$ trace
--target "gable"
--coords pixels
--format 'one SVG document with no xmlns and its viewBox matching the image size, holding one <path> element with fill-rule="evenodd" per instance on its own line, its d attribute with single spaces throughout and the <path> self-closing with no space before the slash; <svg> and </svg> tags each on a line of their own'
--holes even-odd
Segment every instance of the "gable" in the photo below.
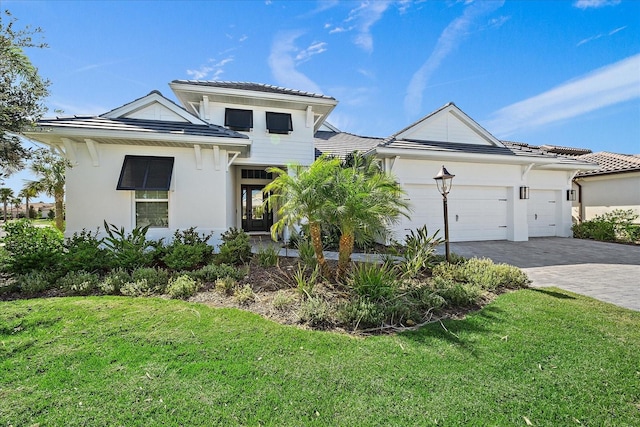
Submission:
<svg viewBox="0 0 640 427">
<path fill-rule="evenodd" d="M 137 109 L 119 117 L 123 118 L 127 118 L 149 120 L 180 122 L 187 122 L 187 120 L 164 106 L 156 102 Z"/>
<path fill-rule="evenodd" d="M 480 126 L 452 103 L 451 103 L 404 129 L 395 135 L 395 139 L 426 141 L 433 141 L 453 143 L 460 143 L 478 145 L 499 146 L 503 146 L 496 138 Z"/>
<path fill-rule="evenodd" d="M 122 119 L 120 118 L 147 120 L 188 123 L 206 125 L 207 123 L 195 116 L 165 97 L 158 91 L 152 91 L 147 95 L 101 115 L 100 117 L 111 119 Z"/>
</svg>

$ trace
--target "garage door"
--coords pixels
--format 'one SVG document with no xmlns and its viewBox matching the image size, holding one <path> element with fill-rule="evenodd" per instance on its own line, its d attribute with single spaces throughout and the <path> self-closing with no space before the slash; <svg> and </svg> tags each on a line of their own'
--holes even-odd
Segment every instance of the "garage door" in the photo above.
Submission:
<svg viewBox="0 0 640 427">
<path fill-rule="evenodd" d="M 454 186 L 448 197 L 449 215 L 449 228 L 451 241 L 507 240 L 507 192 L 506 187 Z M 440 236 L 444 237 L 444 226 L 442 198 L 435 185 L 411 184 L 403 186 L 412 208 L 411 219 L 403 221 L 397 237 L 402 237 L 406 234 L 408 229 L 415 229 L 426 224 L 430 233 L 441 230 Z"/>
<path fill-rule="evenodd" d="M 532 189 L 530 192 L 530 198 L 528 202 L 528 227 L 529 237 L 544 237 L 556 235 L 556 215 L 557 209 L 556 192 L 552 190 L 538 190 Z"/>
</svg>

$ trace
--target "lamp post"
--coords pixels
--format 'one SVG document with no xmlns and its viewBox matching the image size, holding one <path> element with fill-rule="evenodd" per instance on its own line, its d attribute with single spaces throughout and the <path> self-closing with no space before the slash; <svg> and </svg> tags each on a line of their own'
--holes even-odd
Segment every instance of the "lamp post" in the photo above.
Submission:
<svg viewBox="0 0 640 427">
<path fill-rule="evenodd" d="M 447 196 L 451 189 L 452 185 L 452 180 L 455 175 L 450 174 L 447 170 L 443 165 L 439 172 L 434 178 L 437 184 L 437 188 L 443 197 L 444 223 L 445 229 L 445 242 L 446 260 L 449 264 L 450 260 L 449 232 L 448 221 L 448 213 Z"/>
</svg>

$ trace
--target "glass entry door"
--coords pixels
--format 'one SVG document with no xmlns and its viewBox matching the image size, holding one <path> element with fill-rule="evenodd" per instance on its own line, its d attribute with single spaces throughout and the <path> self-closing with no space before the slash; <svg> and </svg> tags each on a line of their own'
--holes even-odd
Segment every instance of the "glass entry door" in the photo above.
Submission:
<svg viewBox="0 0 640 427">
<path fill-rule="evenodd" d="M 273 216 L 266 201 L 268 195 L 263 192 L 263 186 L 249 185 L 241 185 L 241 192 L 242 220 L 242 227 L 244 231 L 269 231 L 273 220 Z"/>
</svg>

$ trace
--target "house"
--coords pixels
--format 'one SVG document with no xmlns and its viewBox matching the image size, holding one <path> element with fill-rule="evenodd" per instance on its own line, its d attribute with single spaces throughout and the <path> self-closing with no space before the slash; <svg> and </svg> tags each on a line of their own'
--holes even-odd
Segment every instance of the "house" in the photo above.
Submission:
<svg viewBox="0 0 640 427">
<path fill-rule="evenodd" d="M 229 227 L 240 227 L 249 232 L 267 232 L 277 215 L 265 203 L 264 186 L 273 178 L 265 170 L 272 165 L 284 168 L 292 162 L 309 165 L 320 152 L 343 156 L 356 149 L 379 159 L 384 169 L 398 178 L 412 206 L 412 216 L 394 228 L 395 238 L 402 238 L 407 231 L 426 224 L 431 232 L 443 227 L 442 199 L 432 178 L 443 164 L 456 175 L 449 198 L 451 240 L 524 240 L 536 236 L 571 236 L 571 202 L 564 197 L 576 172 L 597 167 L 587 161 L 554 154 L 528 145 L 498 140 L 452 103 L 445 106 L 387 138 L 371 138 L 341 132 L 325 121 L 338 102 L 333 97 L 262 84 L 233 82 L 176 80 L 169 84 L 180 104 L 175 103 L 156 91 L 99 116 L 75 116 L 40 120 L 37 130 L 26 133 L 29 138 L 51 145 L 74 164 L 67 174 L 67 235 L 85 229 L 94 230 L 106 221 L 130 230 L 136 226 L 150 225 L 149 238 L 171 237 L 175 230 L 196 226 L 201 232 L 214 232 L 217 236 Z"/>
<path fill-rule="evenodd" d="M 573 188 L 574 192 L 573 212 L 575 218 L 579 221 L 590 220 L 595 216 L 610 212 L 617 209 L 632 210 L 640 216 L 640 155 L 629 155 L 606 152 L 598 152 L 579 155 L 577 159 L 600 164 L 596 170 L 581 171 L 575 176 Z M 640 224 L 640 218 L 636 221 Z"/>
</svg>

